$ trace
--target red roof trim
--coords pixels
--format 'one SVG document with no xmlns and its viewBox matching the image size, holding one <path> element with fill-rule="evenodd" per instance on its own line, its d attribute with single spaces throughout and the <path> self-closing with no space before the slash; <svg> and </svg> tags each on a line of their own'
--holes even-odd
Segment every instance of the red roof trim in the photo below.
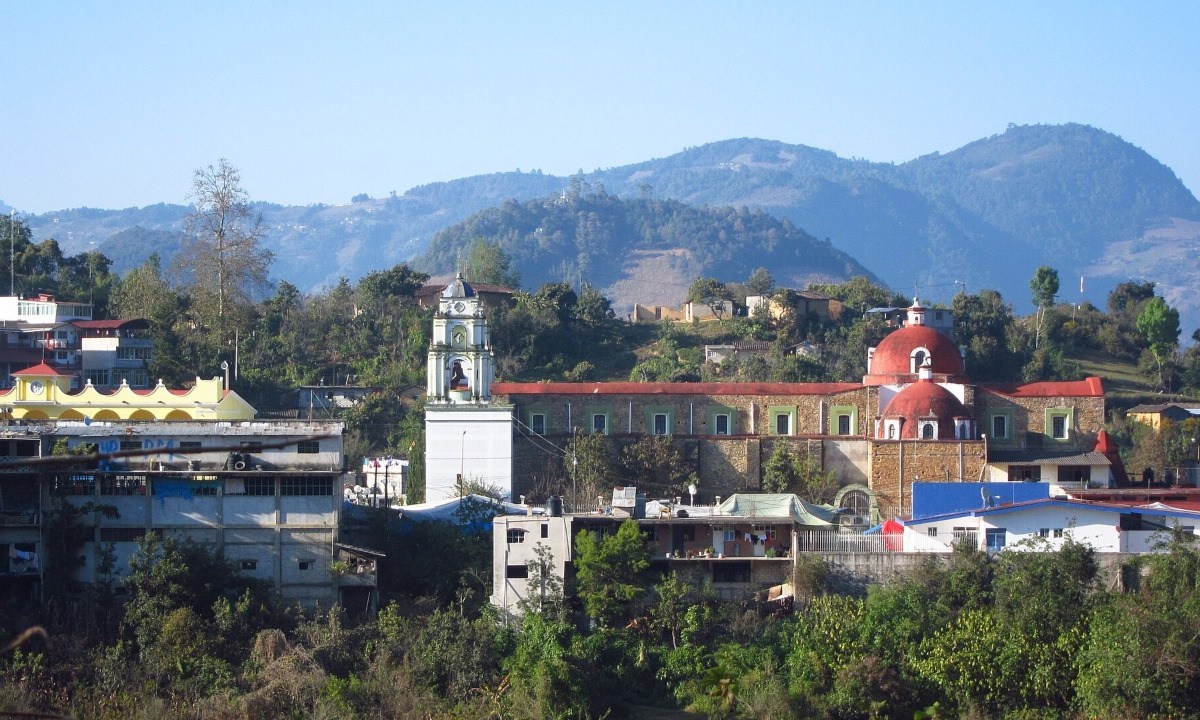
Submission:
<svg viewBox="0 0 1200 720">
<path fill-rule="evenodd" d="M 1080 381 L 1054 381 L 1027 383 L 1019 385 L 980 385 L 981 389 L 1013 397 L 1104 397 L 1104 392 L 1101 378 L 1093 376 Z"/>
<path fill-rule="evenodd" d="M 493 393 L 503 395 L 744 395 L 831 395 L 863 389 L 863 385 L 856 383 L 742 383 L 732 382 L 710 383 L 648 383 L 628 382 L 582 383 L 549 382 L 545 383 L 523 383 L 497 382 L 492 385 Z"/>
</svg>

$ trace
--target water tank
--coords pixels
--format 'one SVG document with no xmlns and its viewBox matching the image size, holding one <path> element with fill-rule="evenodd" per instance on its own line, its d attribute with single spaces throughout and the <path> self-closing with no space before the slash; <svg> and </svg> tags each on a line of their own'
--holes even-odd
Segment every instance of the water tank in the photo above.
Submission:
<svg viewBox="0 0 1200 720">
<path fill-rule="evenodd" d="M 562 516 L 563 510 L 563 502 L 561 496 L 553 495 L 548 497 L 545 507 L 545 512 L 548 517 L 558 517 Z"/>
</svg>

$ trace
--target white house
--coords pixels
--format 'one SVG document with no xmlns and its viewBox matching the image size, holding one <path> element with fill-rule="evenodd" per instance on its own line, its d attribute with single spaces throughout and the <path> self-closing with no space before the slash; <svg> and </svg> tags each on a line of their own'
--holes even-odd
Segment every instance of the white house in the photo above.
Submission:
<svg viewBox="0 0 1200 720">
<path fill-rule="evenodd" d="M 904 550 L 908 552 L 950 552 L 956 543 L 965 542 L 986 551 L 1056 549 L 1069 540 L 1088 545 L 1098 552 L 1113 553 L 1132 553 L 1151 552 L 1177 528 L 1194 534 L 1200 523 L 1200 512 L 1182 510 L 1159 504 L 1132 506 L 1054 498 L 1046 498 L 972 510 L 964 510 L 921 518 L 904 522 Z"/>
</svg>

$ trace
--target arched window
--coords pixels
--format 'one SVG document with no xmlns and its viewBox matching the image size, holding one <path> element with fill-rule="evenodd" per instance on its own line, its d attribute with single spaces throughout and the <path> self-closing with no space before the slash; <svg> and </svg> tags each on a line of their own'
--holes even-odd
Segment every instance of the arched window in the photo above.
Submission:
<svg viewBox="0 0 1200 720">
<path fill-rule="evenodd" d="M 927 351 L 923 348 L 919 348 L 913 352 L 910 359 L 911 361 L 911 367 L 910 371 L 915 374 L 919 372 L 920 369 L 924 364 L 929 355 Z"/>
<path fill-rule="evenodd" d="M 454 358 L 449 365 L 449 375 L 448 386 L 450 390 L 460 390 L 469 388 L 469 367 L 463 359 L 459 358 Z"/>
<path fill-rule="evenodd" d="M 896 439 L 897 429 L 897 425 L 893 422 L 887 422 L 887 439 Z"/>
<path fill-rule="evenodd" d="M 935 438 L 935 423 L 928 422 L 921 425 L 921 438 L 927 440 Z"/>
<path fill-rule="evenodd" d="M 855 515 L 867 515 L 870 511 L 870 499 L 867 493 L 861 490 L 850 490 L 843 495 L 840 502 L 840 507 L 849 513 Z"/>
</svg>

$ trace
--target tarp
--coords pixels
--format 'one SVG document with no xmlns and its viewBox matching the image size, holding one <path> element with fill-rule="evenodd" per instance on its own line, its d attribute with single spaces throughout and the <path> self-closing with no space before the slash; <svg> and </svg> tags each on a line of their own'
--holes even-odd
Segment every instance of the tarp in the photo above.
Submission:
<svg viewBox="0 0 1200 720">
<path fill-rule="evenodd" d="M 461 498 L 454 498 L 436 502 L 408 505 L 398 508 L 401 517 L 415 522 L 436 521 L 460 522 L 465 515 L 480 514 L 487 514 L 489 518 L 498 515 L 524 515 L 529 510 L 527 506 L 479 495 L 471 495 Z"/>
<path fill-rule="evenodd" d="M 530 507 L 479 495 L 471 495 L 463 498 L 457 498 L 431 503 L 423 503 L 385 509 L 344 502 L 342 510 L 343 517 L 360 523 L 367 523 L 373 512 L 386 511 L 392 519 L 388 525 L 402 533 L 406 532 L 405 527 L 411 529 L 412 523 L 431 522 L 448 522 L 476 532 L 491 532 L 493 518 L 498 515 L 525 515 Z M 534 514 L 541 514 L 542 508 L 534 508 Z"/>
<path fill-rule="evenodd" d="M 776 518 L 789 517 L 799 524 L 809 526 L 833 526 L 836 512 L 833 508 L 806 503 L 794 494 L 745 494 L 739 493 L 731 496 L 718 507 L 719 514 L 742 517 L 753 517 Z"/>
</svg>

